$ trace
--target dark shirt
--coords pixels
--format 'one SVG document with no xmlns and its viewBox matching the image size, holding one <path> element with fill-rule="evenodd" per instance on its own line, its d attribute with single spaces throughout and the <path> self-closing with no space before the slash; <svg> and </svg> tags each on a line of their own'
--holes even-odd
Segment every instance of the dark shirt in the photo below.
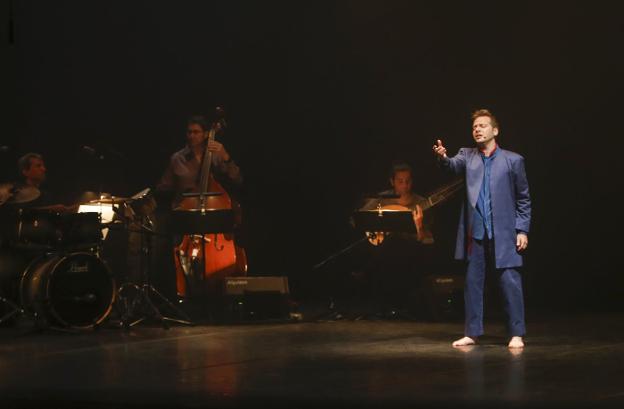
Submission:
<svg viewBox="0 0 624 409">
<path fill-rule="evenodd" d="M 481 151 L 480 155 L 484 165 L 484 174 L 480 192 L 478 198 L 473 223 L 473 239 L 482 240 L 487 233 L 488 239 L 493 239 L 493 233 L 492 214 L 491 203 L 490 184 L 491 166 L 497 155 L 498 151 L 496 148 L 488 158 Z"/>
</svg>

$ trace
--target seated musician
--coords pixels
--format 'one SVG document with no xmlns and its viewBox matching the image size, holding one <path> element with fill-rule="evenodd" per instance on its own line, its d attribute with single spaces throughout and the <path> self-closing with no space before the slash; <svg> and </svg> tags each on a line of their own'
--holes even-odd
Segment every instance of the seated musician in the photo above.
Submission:
<svg viewBox="0 0 624 409">
<path fill-rule="evenodd" d="M 23 208 L 34 208 L 59 212 L 68 212 L 77 210 L 75 206 L 68 206 L 58 203 L 49 192 L 42 188 L 42 186 L 46 180 L 46 174 L 47 170 L 42 155 L 37 153 L 29 152 L 18 159 L 18 169 L 21 176 L 21 180 L 13 184 L 9 184 L 10 188 L 4 191 L 2 201 L 13 206 Z"/>
<path fill-rule="evenodd" d="M 15 238 L 13 228 L 17 222 L 19 209 L 37 209 L 32 211 L 55 212 L 71 212 L 76 210 L 76 206 L 68 206 L 58 203 L 48 191 L 44 190 L 42 186 L 46 180 L 46 167 L 41 154 L 29 152 L 18 159 L 18 170 L 22 180 L 15 183 L 5 183 L 0 188 L 0 247 L 4 247 Z"/>
<path fill-rule="evenodd" d="M 18 252 L 14 246 L 16 238 L 16 229 L 19 209 L 36 209 L 53 212 L 67 212 L 75 209 L 58 203 L 48 191 L 44 190 L 42 186 L 46 180 L 46 168 L 42 155 L 31 152 L 20 157 L 18 161 L 18 170 L 21 177 L 18 182 L 4 184 L 0 190 L 0 294 L 10 294 L 14 292 L 13 283 L 8 281 L 15 280 L 19 271 L 19 266 L 23 265 L 22 257 L 30 258 L 30 252 Z"/>
<path fill-rule="evenodd" d="M 208 141 L 208 136 L 211 126 L 203 116 L 193 116 L 187 121 L 186 146 L 172 155 L 168 166 L 157 185 L 157 192 L 171 192 L 174 194 L 172 206 L 176 207 L 180 202 L 182 193 L 196 190 L 199 184 L 198 179 L 201 169 L 204 150 L 213 151 L 211 170 L 216 179 L 231 193 L 235 193 L 236 188 L 242 184 L 242 175 L 240 169 L 222 144 L 217 141 Z"/>
<path fill-rule="evenodd" d="M 411 167 L 403 161 L 395 161 L 391 168 L 389 182 L 393 188 L 379 193 L 382 198 L 369 199 L 359 210 L 389 209 L 394 210 L 411 210 L 417 233 L 390 233 L 368 232 L 369 240 L 374 245 L 372 263 L 368 263 L 369 301 L 376 310 L 375 314 L 384 318 L 395 318 L 399 312 L 407 313 L 415 301 L 414 296 L 422 284 L 422 280 L 430 271 L 432 264 L 434 239 L 431 231 L 432 221 L 430 213 L 422 211 L 427 199 L 413 192 L 413 175 Z M 392 195 L 399 196 L 396 198 L 383 198 Z"/>
<path fill-rule="evenodd" d="M 434 240 L 431 231 L 431 217 L 423 212 L 422 207 L 427 199 L 413 192 L 413 178 L 412 169 L 410 165 L 402 161 L 395 161 L 392 166 L 389 180 L 392 188 L 379 193 L 379 196 L 397 195 L 399 198 L 393 198 L 369 199 L 361 208 L 361 210 L 372 210 L 381 207 L 381 209 L 406 210 L 412 211 L 417 234 L 412 236 L 405 234 L 398 234 L 404 239 L 414 239 L 423 244 L 433 244 Z"/>
</svg>

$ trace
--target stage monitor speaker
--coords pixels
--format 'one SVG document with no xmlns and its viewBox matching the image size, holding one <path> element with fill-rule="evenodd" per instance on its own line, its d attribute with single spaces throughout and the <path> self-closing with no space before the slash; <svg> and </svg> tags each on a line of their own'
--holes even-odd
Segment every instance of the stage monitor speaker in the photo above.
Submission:
<svg viewBox="0 0 624 409">
<path fill-rule="evenodd" d="M 289 318 L 290 310 L 290 300 L 288 282 L 288 278 L 281 276 L 241 276 L 237 277 L 225 277 L 223 281 L 221 320 L 226 321 L 242 322 L 249 321 L 282 320 Z"/>
<path fill-rule="evenodd" d="M 425 305 L 430 317 L 437 321 L 452 320 L 463 318 L 464 308 L 464 298 L 463 294 L 464 286 L 464 276 L 451 274 L 436 274 L 424 277 L 423 296 Z"/>
</svg>

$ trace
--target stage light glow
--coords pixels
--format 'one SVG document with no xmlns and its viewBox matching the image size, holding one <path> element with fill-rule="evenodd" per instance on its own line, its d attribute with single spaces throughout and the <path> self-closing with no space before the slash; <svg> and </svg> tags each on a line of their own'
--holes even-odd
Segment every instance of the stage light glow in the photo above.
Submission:
<svg viewBox="0 0 624 409">
<path fill-rule="evenodd" d="M 93 203 L 87 204 L 80 205 L 78 209 L 78 213 L 87 213 L 92 212 L 99 213 L 101 218 L 101 223 L 108 223 L 112 222 L 115 213 L 113 209 L 112 204 L 108 203 Z M 103 228 L 102 233 L 103 239 L 106 239 L 108 228 Z"/>
</svg>

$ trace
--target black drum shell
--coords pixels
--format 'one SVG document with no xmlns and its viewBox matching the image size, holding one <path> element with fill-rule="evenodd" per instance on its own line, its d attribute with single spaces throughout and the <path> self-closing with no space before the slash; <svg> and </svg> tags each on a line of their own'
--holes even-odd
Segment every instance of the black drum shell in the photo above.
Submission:
<svg viewBox="0 0 624 409">
<path fill-rule="evenodd" d="M 21 209 L 17 212 L 12 231 L 9 232 L 9 239 L 14 245 L 21 246 L 25 248 L 53 248 L 60 244 L 62 237 L 62 219 L 59 213 L 44 210 L 32 209 Z"/>
<path fill-rule="evenodd" d="M 70 254 L 51 254 L 45 255 L 33 261 L 22 274 L 19 288 L 21 305 L 25 308 L 36 313 L 47 320 L 65 327 L 81 329 L 92 328 L 102 323 L 110 314 L 115 299 L 116 289 L 115 281 L 105 263 L 95 255 L 90 253 L 72 253 Z"/>
<path fill-rule="evenodd" d="M 99 213 L 95 212 L 87 212 L 83 213 L 71 213 L 63 214 L 61 218 L 61 238 L 60 243 L 65 249 L 84 250 L 88 248 L 97 246 L 102 241 L 102 232 L 101 217 Z"/>
</svg>

